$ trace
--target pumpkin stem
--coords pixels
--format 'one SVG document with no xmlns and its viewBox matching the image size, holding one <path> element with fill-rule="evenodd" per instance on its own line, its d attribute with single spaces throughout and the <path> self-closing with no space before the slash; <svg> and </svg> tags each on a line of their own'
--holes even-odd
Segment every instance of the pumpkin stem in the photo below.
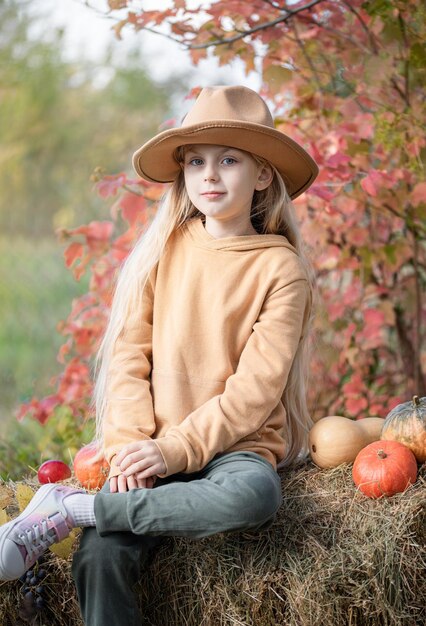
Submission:
<svg viewBox="0 0 426 626">
<path fill-rule="evenodd" d="M 377 452 L 377 456 L 382 459 L 388 458 L 387 457 L 388 455 L 386 453 L 383 449 L 379 449 Z"/>
<path fill-rule="evenodd" d="M 419 397 L 416 395 L 414 395 L 413 398 L 413 403 L 415 406 L 419 406 L 420 402 Z"/>
</svg>

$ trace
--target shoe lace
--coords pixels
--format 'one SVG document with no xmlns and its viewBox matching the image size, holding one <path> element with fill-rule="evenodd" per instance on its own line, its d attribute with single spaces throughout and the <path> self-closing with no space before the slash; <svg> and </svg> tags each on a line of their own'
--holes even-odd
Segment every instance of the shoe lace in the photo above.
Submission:
<svg viewBox="0 0 426 626">
<path fill-rule="evenodd" d="M 23 533 L 19 535 L 26 550 L 29 558 L 37 557 L 55 542 L 55 535 L 52 528 L 49 532 L 48 524 L 46 519 L 42 519 L 37 524 L 33 524 L 30 528 L 26 529 Z"/>
</svg>

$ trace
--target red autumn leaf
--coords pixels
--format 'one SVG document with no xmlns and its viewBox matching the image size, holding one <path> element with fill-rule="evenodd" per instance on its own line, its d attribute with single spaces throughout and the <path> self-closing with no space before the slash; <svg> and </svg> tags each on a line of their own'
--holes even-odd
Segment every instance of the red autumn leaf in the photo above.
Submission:
<svg viewBox="0 0 426 626">
<path fill-rule="evenodd" d="M 82 264 L 77 267 L 76 266 L 73 270 L 73 274 L 77 282 L 78 281 L 79 281 L 84 274 L 86 269 L 86 266 Z"/>
<path fill-rule="evenodd" d="M 61 397 L 57 394 L 52 394 L 40 400 L 33 398 L 29 403 L 23 404 L 18 412 L 17 417 L 20 420 L 26 416 L 30 416 L 35 419 L 41 424 L 45 424 L 56 408 L 61 402 Z"/>
<path fill-rule="evenodd" d="M 174 117 L 166 120 L 160 124 L 159 129 L 161 131 L 166 130 L 169 128 L 173 128 L 179 125 L 176 117 Z"/>
<path fill-rule="evenodd" d="M 326 186 L 318 183 L 316 185 L 315 183 L 309 188 L 308 193 L 313 195 L 314 194 L 316 195 L 323 200 L 327 201 L 328 202 L 332 200 L 334 196 L 334 194 L 332 190 L 331 189 L 327 189 Z"/>
<path fill-rule="evenodd" d="M 128 3 L 127 0 L 108 0 L 108 5 L 111 10 L 116 10 L 121 9 L 126 7 Z"/>
<path fill-rule="evenodd" d="M 74 262 L 78 259 L 82 257 L 84 252 L 84 248 L 82 244 L 77 242 L 72 242 L 66 249 L 64 252 L 65 263 L 67 267 L 71 267 Z"/>
<path fill-rule="evenodd" d="M 144 195 L 145 199 L 155 202 L 159 200 L 165 191 L 165 185 L 160 183 L 153 183 L 144 191 Z"/>
<path fill-rule="evenodd" d="M 351 306 L 355 308 L 359 303 L 360 299 L 362 295 L 362 286 L 360 281 L 354 280 L 341 294 L 341 300 L 343 304 L 347 307 Z"/>
<path fill-rule="evenodd" d="M 350 416 L 356 416 L 366 409 L 368 406 L 368 402 L 367 398 L 361 396 L 355 397 L 349 397 L 345 398 L 345 405 L 348 412 Z"/>
<path fill-rule="evenodd" d="M 74 235 L 83 235 L 86 239 L 87 246 L 91 252 L 100 252 L 104 250 L 110 239 L 115 225 L 109 221 L 93 221 L 88 224 L 69 231 L 70 234 Z"/>
<path fill-rule="evenodd" d="M 375 170 L 371 170 L 366 177 L 361 180 L 361 186 L 365 192 L 374 197 L 376 197 L 380 189 L 382 180 L 381 175 Z"/>
<path fill-rule="evenodd" d="M 365 351 L 380 347 L 385 341 L 384 335 L 385 323 L 385 316 L 383 311 L 376 309 L 367 309 L 363 312 L 364 322 L 364 327 L 358 332 L 358 340 L 363 350 Z"/>
<path fill-rule="evenodd" d="M 339 262 L 341 255 L 341 249 L 337 246 L 332 244 L 328 246 L 324 252 L 318 256 L 317 260 L 317 264 L 318 268 L 330 270 L 336 268 Z"/>
<path fill-rule="evenodd" d="M 383 311 L 376 309 L 368 308 L 363 313 L 365 325 L 371 327 L 381 327 L 384 323 L 385 320 Z"/>
<path fill-rule="evenodd" d="M 119 201 L 119 206 L 121 209 L 122 216 L 130 225 L 134 225 L 137 222 L 146 222 L 146 216 L 145 212 L 146 206 L 146 201 L 144 197 L 130 192 L 126 192 L 121 197 Z"/>
<path fill-rule="evenodd" d="M 53 412 L 56 407 L 61 403 L 61 397 L 57 394 L 53 394 L 44 398 L 39 402 L 39 407 L 36 416 L 39 422 L 43 424 Z"/>
<path fill-rule="evenodd" d="M 361 246 L 370 243 L 370 234 L 367 228 L 353 226 L 347 230 L 346 235 L 347 242 L 352 244 L 356 246 Z"/>
<path fill-rule="evenodd" d="M 105 175 L 95 186 L 98 192 L 101 197 L 106 198 L 113 195 L 116 195 L 118 190 L 122 188 L 126 181 L 126 175 L 123 173 L 115 175 Z"/>
<path fill-rule="evenodd" d="M 88 365 L 82 362 L 78 358 L 73 358 L 71 362 L 66 367 L 63 373 L 59 377 L 59 385 L 58 392 L 66 403 L 70 403 L 74 399 L 78 399 L 84 396 L 91 389 L 90 378 L 90 370 Z"/>
<path fill-rule="evenodd" d="M 195 86 L 187 93 L 184 99 L 187 100 L 192 99 L 196 99 L 199 95 L 203 87 L 201 86 Z"/>
<path fill-rule="evenodd" d="M 413 190 L 410 194 L 410 199 L 412 206 L 417 207 L 422 203 L 426 204 L 426 182 L 421 182 L 416 185 Z"/>
<path fill-rule="evenodd" d="M 71 340 L 69 340 L 61 346 L 58 352 L 57 359 L 59 363 L 65 363 L 65 357 L 70 353 L 72 348 L 72 344 Z"/>
<path fill-rule="evenodd" d="M 350 157 L 341 152 L 337 152 L 329 157 L 326 161 L 326 166 L 337 169 L 342 167 L 342 166 L 346 168 L 350 162 Z"/>
<path fill-rule="evenodd" d="M 360 374 L 356 374 L 352 376 L 351 380 L 343 384 L 342 389 L 343 393 L 350 394 L 359 395 L 365 392 L 365 385 L 362 379 Z"/>
<path fill-rule="evenodd" d="M 140 187 L 144 187 L 149 189 L 153 184 L 141 178 L 126 178 L 125 184 L 130 186 L 134 186 L 135 185 Z"/>
<path fill-rule="evenodd" d="M 127 256 L 134 241 L 134 233 L 129 229 L 122 235 L 115 240 L 112 247 L 112 253 L 115 259 L 120 262 L 124 260 Z"/>
<path fill-rule="evenodd" d="M 343 316 L 345 310 L 345 306 L 343 302 L 339 301 L 338 302 L 334 302 L 329 304 L 327 310 L 330 322 L 333 322 L 339 319 Z"/>
</svg>

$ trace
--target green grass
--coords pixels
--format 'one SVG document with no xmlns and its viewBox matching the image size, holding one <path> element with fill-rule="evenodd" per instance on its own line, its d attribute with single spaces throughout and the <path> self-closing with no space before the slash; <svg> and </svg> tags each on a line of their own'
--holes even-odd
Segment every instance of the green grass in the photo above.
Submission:
<svg viewBox="0 0 426 626">
<path fill-rule="evenodd" d="M 35 395 L 40 397 L 49 392 L 49 380 L 62 370 L 56 359 L 57 352 L 64 339 L 56 330 L 57 323 L 68 316 L 73 298 L 79 296 L 87 290 L 88 278 L 84 277 L 78 284 L 64 264 L 62 246 L 53 239 L 38 240 L 0 238 L 0 426 L 3 433 L 6 425 L 14 420 L 13 413 L 20 403 Z"/>
<path fill-rule="evenodd" d="M 21 403 L 35 396 L 40 398 L 53 391 L 49 381 L 62 370 L 62 366 L 57 361 L 57 353 L 65 338 L 56 331 L 59 320 L 66 319 L 71 309 L 72 299 L 86 292 L 88 287 L 88 276 L 77 283 L 64 263 L 62 246 L 53 239 L 38 240 L 0 238 L 0 477 L 16 480 L 29 473 L 33 474 L 41 463 L 48 458 L 59 458 L 68 463 L 83 442 L 90 442 L 92 425 L 78 423 L 65 409 L 52 417 L 44 427 L 32 418 L 25 418 L 21 423 L 16 420 L 14 413 Z"/>
</svg>

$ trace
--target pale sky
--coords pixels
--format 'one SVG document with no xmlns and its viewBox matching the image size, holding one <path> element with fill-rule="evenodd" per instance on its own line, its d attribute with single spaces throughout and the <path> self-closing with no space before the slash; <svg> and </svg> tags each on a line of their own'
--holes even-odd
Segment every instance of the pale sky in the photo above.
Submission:
<svg viewBox="0 0 426 626">
<path fill-rule="evenodd" d="M 135 32 L 130 26 L 122 30 L 122 41 L 117 40 L 111 28 L 114 21 L 101 15 L 108 10 L 107 0 L 33 0 L 29 5 L 29 10 L 37 14 L 41 11 L 47 16 L 43 21 L 43 29 L 45 33 L 47 24 L 65 29 L 63 56 L 68 60 L 75 60 L 82 57 L 95 61 L 100 60 L 108 45 L 113 44 L 114 57 L 117 62 L 124 62 L 127 51 L 134 47 L 141 48 L 147 61 L 147 69 L 152 72 L 153 77 L 164 82 L 169 76 L 179 74 L 181 69 L 189 70 L 191 66 L 188 53 L 178 44 L 168 40 L 164 37 L 143 31 Z M 241 62 L 237 59 L 227 67 L 219 68 L 215 58 L 201 62 L 194 72 L 191 86 L 226 83 L 242 84 L 257 90 L 260 86 L 259 74 L 252 72 L 249 76 L 245 75 Z M 167 8 L 168 4 L 167 0 L 141 0 L 140 4 L 144 9 Z M 192 5 L 197 6 L 204 4 L 193 0 Z"/>
</svg>

